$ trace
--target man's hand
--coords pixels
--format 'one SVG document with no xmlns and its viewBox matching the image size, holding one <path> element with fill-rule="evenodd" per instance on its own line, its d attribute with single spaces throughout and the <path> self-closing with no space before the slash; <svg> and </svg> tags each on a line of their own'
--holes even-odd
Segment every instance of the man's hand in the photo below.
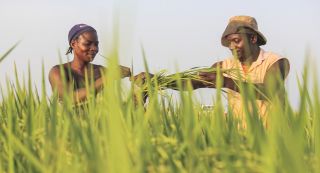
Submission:
<svg viewBox="0 0 320 173">
<path fill-rule="evenodd" d="M 204 86 L 209 87 L 216 87 L 216 81 L 218 77 L 218 74 L 215 72 L 199 72 L 198 77 L 199 75 L 200 82 L 202 82 Z M 223 79 L 223 77 L 220 73 L 220 79 Z"/>
</svg>

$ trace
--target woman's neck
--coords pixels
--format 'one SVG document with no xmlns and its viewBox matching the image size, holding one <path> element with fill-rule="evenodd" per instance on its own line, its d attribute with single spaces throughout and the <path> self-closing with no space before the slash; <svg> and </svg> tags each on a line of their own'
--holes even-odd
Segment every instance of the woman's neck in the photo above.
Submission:
<svg viewBox="0 0 320 173">
<path fill-rule="evenodd" d="M 86 69 L 88 69 L 88 67 L 90 63 L 85 62 L 77 60 L 75 57 L 74 60 L 70 62 L 71 69 L 82 75 L 84 74 Z"/>
</svg>

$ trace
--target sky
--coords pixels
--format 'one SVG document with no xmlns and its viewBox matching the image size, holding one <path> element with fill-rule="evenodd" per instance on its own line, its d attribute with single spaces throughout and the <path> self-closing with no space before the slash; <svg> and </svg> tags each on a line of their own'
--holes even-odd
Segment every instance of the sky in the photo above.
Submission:
<svg viewBox="0 0 320 173">
<path fill-rule="evenodd" d="M 291 67 L 286 83 L 292 105 L 298 105 L 299 99 L 297 79 L 301 75 L 306 58 L 306 51 L 310 56 L 310 60 L 307 66 L 313 68 L 320 64 L 318 59 L 320 52 L 318 41 L 320 37 L 320 0 L 271 0 L 267 1 L 247 0 L 232 0 L 226 1 L 204 0 L 86 0 L 56 0 L 52 1 L 46 0 L 26 0 L 22 1 L 14 0 L 7 1 L 0 0 L 0 55 L 17 42 L 21 41 L 17 48 L 0 64 L 0 85 L 4 87 L 7 79 L 14 80 L 14 64 L 16 64 L 19 76 L 27 77 L 28 65 L 30 65 L 32 81 L 36 87 L 41 88 L 42 70 L 40 66 L 44 65 L 46 80 L 50 68 L 60 62 L 59 57 L 63 63 L 73 58 L 64 55 L 68 47 L 67 35 L 72 26 L 79 23 L 86 23 L 97 29 L 100 42 L 100 55 L 107 56 L 114 47 L 118 47 L 120 64 L 134 68 L 134 74 L 144 71 L 143 60 L 141 52 L 142 46 L 145 51 L 149 67 L 152 73 L 166 68 L 169 74 L 194 67 L 209 66 L 230 56 L 231 52 L 220 44 L 221 36 L 231 16 L 240 15 L 249 15 L 256 18 L 260 30 L 268 40 L 263 49 L 277 53 L 289 59 Z M 215 89 L 201 89 L 194 92 L 203 104 L 212 104 L 212 98 Z M 105 65 L 105 59 L 98 55 L 92 63 Z M 119 32 L 119 44 L 115 46 L 113 40 L 115 31 Z M 48 79 L 46 82 L 48 95 L 52 94 Z M 115 21 L 119 21 L 118 29 L 115 29 Z"/>
</svg>

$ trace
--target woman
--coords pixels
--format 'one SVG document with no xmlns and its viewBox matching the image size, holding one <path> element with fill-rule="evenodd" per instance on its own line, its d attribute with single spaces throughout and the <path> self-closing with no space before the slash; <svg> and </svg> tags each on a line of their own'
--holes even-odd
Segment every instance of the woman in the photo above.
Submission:
<svg viewBox="0 0 320 173">
<path fill-rule="evenodd" d="M 98 44 L 99 44 L 98 38 L 96 30 L 92 27 L 88 25 L 84 24 L 77 24 L 70 29 L 68 36 L 69 46 L 70 46 L 66 54 L 73 53 L 74 59 L 70 62 L 63 64 L 54 66 L 49 73 L 49 79 L 52 89 L 57 91 L 60 100 L 66 92 L 73 91 L 73 101 L 77 103 L 87 99 L 87 92 L 85 82 L 86 75 L 88 77 L 88 81 L 94 81 L 93 86 L 96 93 L 100 91 L 103 87 L 103 83 L 102 74 L 105 69 L 102 65 L 96 65 L 91 63 L 95 57 L 99 50 Z M 131 74 L 130 69 L 126 67 L 120 66 L 121 77 L 129 77 Z M 64 85 L 63 79 L 67 80 L 66 81 L 66 85 Z M 66 86 L 68 88 L 63 88 Z"/>
</svg>

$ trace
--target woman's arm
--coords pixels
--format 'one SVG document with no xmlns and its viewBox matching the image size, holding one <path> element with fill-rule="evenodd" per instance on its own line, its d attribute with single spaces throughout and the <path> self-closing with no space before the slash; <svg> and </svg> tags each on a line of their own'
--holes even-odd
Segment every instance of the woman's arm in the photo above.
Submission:
<svg viewBox="0 0 320 173">
<path fill-rule="evenodd" d="M 60 72 L 60 68 L 57 66 L 51 69 L 49 73 L 49 80 L 53 91 L 57 91 L 59 99 L 63 99 L 64 94 L 72 92 L 73 100 L 74 103 L 78 103 L 87 99 L 87 92 L 86 88 L 77 89 L 76 91 L 73 91 L 73 86 L 70 86 L 70 83 L 66 82 L 66 84 L 64 87 L 62 76 Z M 96 92 L 100 91 L 103 87 L 103 82 L 102 77 L 98 79 L 97 79 L 94 84 L 94 88 Z"/>
</svg>

